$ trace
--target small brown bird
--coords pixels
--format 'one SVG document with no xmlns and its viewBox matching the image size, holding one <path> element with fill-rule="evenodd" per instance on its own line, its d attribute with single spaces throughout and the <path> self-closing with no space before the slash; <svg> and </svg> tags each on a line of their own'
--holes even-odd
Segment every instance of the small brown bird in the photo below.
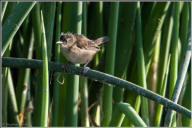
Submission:
<svg viewBox="0 0 192 128">
<path fill-rule="evenodd" d="M 108 37 L 105 36 L 97 39 L 95 40 L 91 40 L 86 37 L 83 35 L 67 33 L 66 34 L 62 33 L 61 34 L 60 39 L 61 40 L 56 43 L 61 45 L 60 50 L 61 48 L 61 51 L 68 61 L 72 62 L 74 64 L 85 64 L 84 67 L 86 67 L 88 63 L 92 60 L 94 56 L 100 49 L 99 45 L 108 41 L 109 40 Z"/>
</svg>

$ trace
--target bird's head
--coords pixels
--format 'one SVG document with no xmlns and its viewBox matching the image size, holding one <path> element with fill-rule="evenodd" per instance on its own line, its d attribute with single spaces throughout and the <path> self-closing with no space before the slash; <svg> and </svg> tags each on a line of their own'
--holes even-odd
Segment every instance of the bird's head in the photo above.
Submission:
<svg viewBox="0 0 192 128">
<path fill-rule="evenodd" d="M 60 39 L 57 43 L 57 44 L 68 45 L 72 44 L 75 40 L 73 35 L 70 33 L 66 33 L 68 34 L 61 33 Z"/>
</svg>

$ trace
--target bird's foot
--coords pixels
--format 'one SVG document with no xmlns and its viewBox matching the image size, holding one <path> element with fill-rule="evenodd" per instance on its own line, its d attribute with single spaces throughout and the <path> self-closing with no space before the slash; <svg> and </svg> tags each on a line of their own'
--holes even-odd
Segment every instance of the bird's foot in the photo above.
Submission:
<svg viewBox="0 0 192 128">
<path fill-rule="evenodd" d="M 90 68 L 86 66 L 89 64 L 89 60 L 88 62 L 84 64 L 83 69 L 82 67 L 81 75 L 84 75 L 86 72 L 87 74 L 87 72 Z"/>
<path fill-rule="evenodd" d="M 87 67 L 83 67 L 81 73 L 81 75 L 86 75 L 84 74 L 88 72 L 87 71 L 91 68 Z"/>
</svg>

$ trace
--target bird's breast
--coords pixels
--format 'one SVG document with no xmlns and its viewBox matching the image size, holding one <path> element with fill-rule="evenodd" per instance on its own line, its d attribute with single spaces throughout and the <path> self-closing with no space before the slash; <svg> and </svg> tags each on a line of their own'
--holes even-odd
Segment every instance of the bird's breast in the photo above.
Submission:
<svg viewBox="0 0 192 128">
<path fill-rule="evenodd" d="M 93 50 L 81 49 L 77 47 L 76 46 L 72 48 L 69 50 L 69 48 L 61 46 L 61 51 L 68 61 L 69 61 L 75 64 L 84 64 L 90 61 L 91 61 L 94 56 L 96 52 L 96 51 Z"/>
</svg>

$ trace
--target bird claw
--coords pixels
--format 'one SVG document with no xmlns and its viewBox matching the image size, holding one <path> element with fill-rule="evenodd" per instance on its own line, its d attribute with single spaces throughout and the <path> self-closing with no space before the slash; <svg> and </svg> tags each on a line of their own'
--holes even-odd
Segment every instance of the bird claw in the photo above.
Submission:
<svg viewBox="0 0 192 128">
<path fill-rule="evenodd" d="M 91 68 L 87 67 L 83 67 L 81 73 L 81 75 L 83 75 L 88 72 L 88 70 Z"/>
</svg>

